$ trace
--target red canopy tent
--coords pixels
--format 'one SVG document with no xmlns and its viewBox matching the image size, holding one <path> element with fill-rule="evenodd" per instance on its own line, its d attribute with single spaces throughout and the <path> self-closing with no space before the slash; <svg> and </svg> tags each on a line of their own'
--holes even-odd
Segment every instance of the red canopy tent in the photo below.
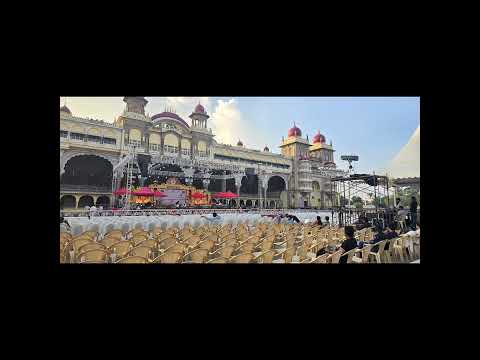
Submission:
<svg viewBox="0 0 480 360">
<path fill-rule="evenodd" d="M 230 191 L 229 191 L 225 193 L 224 193 L 226 198 L 238 198 L 239 196 L 239 195 L 234 193 Z"/>
<path fill-rule="evenodd" d="M 191 194 L 191 198 L 196 199 L 202 199 L 208 196 L 202 193 L 196 192 Z"/>
<path fill-rule="evenodd" d="M 236 198 L 240 197 L 238 195 L 233 193 L 229 191 L 230 192 L 221 192 L 217 193 L 212 196 L 214 198 L 218 198 L 227 199 Z"/>
</svg>

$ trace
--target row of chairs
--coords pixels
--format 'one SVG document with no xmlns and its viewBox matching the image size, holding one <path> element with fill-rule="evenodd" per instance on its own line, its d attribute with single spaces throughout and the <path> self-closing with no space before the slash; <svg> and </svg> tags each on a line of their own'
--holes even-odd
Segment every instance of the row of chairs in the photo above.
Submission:
<svg viewBox="0 0 480 360">
<path fill-rule="evenodd" d="M 158 227 L 149 232 L 139 228 L 128 231 L 112 230 L 102 237 L 96 231 L 88 231 L 75 237 L 66 232 L 61 233 L 60 246 L 60 261 L 72 263 L 104 262 L 133 263 L 241 263 L 245 262 L 274 263 L 289 263 L 293 262 L 306 263 L 337 263 L 342 253 L 338 252 L 316 257 L 316 253 L 322 248 L 339 244 L 344 239 L 342 229 L 334 228 L 319 228 L 312 225 L 287 224 L 260 224 L 253 226 L 242 224 L 237 226 L 229 225 L 204 225 L 195 229 L 189 227 L 181 229 L 177 228 L 162 229 Z M 384 244 L 378 242 L 379 250 L 377 255 L 368 251 L 371 247 L 367 246 L 361 252 L 361 259 L 358 252 L 347 253 L 348 262 L 387 262 L 392 256 L 385 257 Z M 404 258 L 404 247 L 397 244 L 398 240 L 388 249 L 394 249 L 393 253 L 401 262 Z M 403 251 L 396 250 L 399 246 Z"/>
</svg>

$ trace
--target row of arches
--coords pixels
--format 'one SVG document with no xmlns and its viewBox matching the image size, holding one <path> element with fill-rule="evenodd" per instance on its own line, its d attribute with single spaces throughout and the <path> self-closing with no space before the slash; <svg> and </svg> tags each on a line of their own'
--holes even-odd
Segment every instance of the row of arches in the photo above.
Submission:
<svg viewBox="0 0 480 360">
<path fill-rule="evenodd" d="M 115 130 L 101 127 L 89 126 L 82 126 L 78 124 L 69 124 L 64 122 L 60 122 L 60 130 L 66 131 L 72 133 L 78 133 L 88 135 L 104 137 L 116 139 L 117 143 L 121 137 L 120 134 L 122 133 L 118 130 Z"/>
<path fill-rule="evenodd" d="M 92 206 L 94 205 L 98 207 L 102 206 L 107 209 L 110 205 L 110 198 L 107 196 L 99 196 L 95 201 L 93 196 L 89 195 L 85 195 L 80 197 L 77 204 L 77 198 L 72 195 L 63 195 L 60 200 L 60 205 L 61 209 L 78 208 L 83 208 L 86 206 Z"/>
<path fill-rule="evenodd" d="M 191 149 L 191 142 L 189 139 L 181 138 L 176 135 L 172 133 L 167 133 L 164 137 L 163 144 L 167 146 L 178 147 L 180 143 L 181 149 Z M 129 140 L 138 141 L 140 142 L 143 141 L 142 136 L 142 132 L 138 129 L 131 129 L 129 133 Z M 150 144 L 161 145 L 161 138 L 160 134 L 156 133 L 150 133 L 148 139 Z M 203 152 L 207 151 L 207 142 L 199 140 L 197 144 L 197 150 Z"/>
</svg>

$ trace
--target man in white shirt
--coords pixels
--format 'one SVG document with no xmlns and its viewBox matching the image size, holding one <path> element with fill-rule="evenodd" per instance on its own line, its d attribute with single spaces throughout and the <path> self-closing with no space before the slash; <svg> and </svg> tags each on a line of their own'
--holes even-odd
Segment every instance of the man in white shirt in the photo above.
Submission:
<svg viewBox="0 0 480 360">
<path fill-rule="evenodd" d="M 94 204 L 91 208 L 90 206 L 90 217 L 97 215 L 96 214 L 97 209 Z"/>
</svg>

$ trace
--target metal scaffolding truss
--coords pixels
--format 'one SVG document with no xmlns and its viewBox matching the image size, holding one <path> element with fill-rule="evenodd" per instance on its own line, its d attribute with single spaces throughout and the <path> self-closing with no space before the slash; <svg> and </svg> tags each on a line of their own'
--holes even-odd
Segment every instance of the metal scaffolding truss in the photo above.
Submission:
<svg viewBox="0 0 480 360">
<path fill-rule="evenodd" d="M 375 207 L 374 213 L 377 218 L 380 218 L 380 213 L 382 213 L 384 209 L 379 209 L 377 199 L 383 197 L 387 197 L 387 208 L 390 208 L 390 192 L 389 179 L 387 176 L 383 176 L 366 174 L 353 174 L 349 176 L 337 177 L 331 178 L 332 186 L 332 194 L 335 200 L 333 208 L 341 213 L 347 212 L 349 217 L 346 217 L 345 222 L 351 224 L 357 211 L 351 208 L 352 198 L 363 194 L 368 195 L 372 194 Z M 347 200 L 348 208 L 340 202 L 340 196 Z"/>
</svg>

